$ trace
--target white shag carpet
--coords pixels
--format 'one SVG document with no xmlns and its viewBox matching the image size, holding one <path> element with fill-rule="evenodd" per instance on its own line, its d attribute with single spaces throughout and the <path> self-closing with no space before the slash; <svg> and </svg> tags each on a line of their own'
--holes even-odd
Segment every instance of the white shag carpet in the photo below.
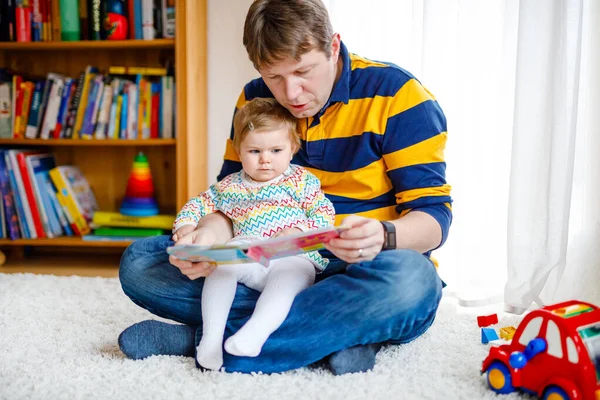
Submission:
<svg viewBox="0 0 600 400">
<path fill-rule="evenodd" d="M 444 298 L 435 323 L 425 335 L 407 345 L 386 347 L 378 354 L 377 363 L 373 371 L 336 377 L 326 370 L 305 368 L 281 374 L 254 375 L 213 372 L 204 373 L 196 369 L 192 358 L 159 356 L 140 361 L 127 360 L 117 347 L 117 336 L 127 326 L 153 316 L 132 303 L 122 292 L 117 279 L 45 276 L 28 274 L 0 274 L 0 399 L 231 399 L 235 400 L 252 399 L 488 399 L 499 398 L 487 389 L 485 378 L 478 372 L 489 347 L 480 343 L 480 333 L 474 312 L 463 312 L 452 299 Z M 500 326 L 517 325 L 519 317 L 500 314 Z M 507 400 L 525 398 L 517 393 L 502 397 Z"/>
</svg>

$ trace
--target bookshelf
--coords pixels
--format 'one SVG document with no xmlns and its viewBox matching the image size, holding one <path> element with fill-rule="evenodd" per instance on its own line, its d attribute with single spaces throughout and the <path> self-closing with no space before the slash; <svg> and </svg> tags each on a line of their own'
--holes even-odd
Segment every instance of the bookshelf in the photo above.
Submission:
<svg viewBox="0 0 600 400">
<path fill-rule="evenodd" d="M 35 139 L 0 139 L 0 146 L 20 148 L 39 148 L 53 152 L 58 165 L 77 165 L 86 177 L 95 193 L 100 209 L 104 211 L 119 211 L 134 157 L 141 150 L 148 156 L 161 214 L 174 214 L 193 195 L 206 188 L 207 143 L 206 120 L 207 113 L 206 36 L 206 0 L 176 0 L 176 39 L 57 42 L 34 42 L 28 43 L 0 42 L 0 66 L 33 76 L 44 77 L 49 71 L 76 78 L 87 65 L 93 65 L 104 71 L 113 65 L 149 67 L 160 67 L 168 63 L 175 66 L 176 94 L 176 123 L 174 139 L 127 140 Z M 78 237 L 61 237 L 50 239 L 0 240 L 0 249 L 7 254 L 7 259 L 0 272 L 24 272 L 32 264 L 50 273 L 61 270 L 61 265 L 86 267 L 88 261 L 92 268 L 118 267 L 118 257 L 131 242 L 85 241 Z M 46 253 L 48 262 L 44 269 Z"/>
</svg>

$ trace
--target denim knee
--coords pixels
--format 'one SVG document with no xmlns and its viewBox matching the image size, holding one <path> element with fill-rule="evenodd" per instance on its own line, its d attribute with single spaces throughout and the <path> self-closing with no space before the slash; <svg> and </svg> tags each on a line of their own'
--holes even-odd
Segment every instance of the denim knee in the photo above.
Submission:
<svg viewBox="0 0 600 400">
<path fill-rule="evenodd" d="M 418 252 L 407 249 L 382 251 L 372 262 L 371 267 L 381 272 L 381 279 L 386 279 L 385 292 L 379 295 L 395 300 L 392 302 L 404 309 L 418 308 L 436 309 L 440 300 L 442 284 L 435 267 L 429 258 Z"/>
<path fill-rule="evenodd" d="M 129 245 L 121 257 L 119 269 L 119 279 L 124 292 L 130 297 L 135 293 L 137 289 L 144 286 L 143 281 L 147 271 L 152 267 L 162 262 L 168 262 L 168 256 L 166 252 L 166 248 L 173 243 L 168 235 L 145 238 L 138 240 Z"/>
</svg>

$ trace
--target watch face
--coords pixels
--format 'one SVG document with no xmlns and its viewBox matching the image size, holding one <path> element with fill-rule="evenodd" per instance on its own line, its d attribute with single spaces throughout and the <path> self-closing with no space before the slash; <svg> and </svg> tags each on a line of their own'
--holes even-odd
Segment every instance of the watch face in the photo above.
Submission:
<svg viewBox="0 0 600 400">
<path fill-rule="evenodd" d="M 392 223 L 385 221 L 381 221 L 384 228 L 384 244 L 381 250 L 387 250 L 396 249 L 396 236 L 395 227 Z"/>
</svg>

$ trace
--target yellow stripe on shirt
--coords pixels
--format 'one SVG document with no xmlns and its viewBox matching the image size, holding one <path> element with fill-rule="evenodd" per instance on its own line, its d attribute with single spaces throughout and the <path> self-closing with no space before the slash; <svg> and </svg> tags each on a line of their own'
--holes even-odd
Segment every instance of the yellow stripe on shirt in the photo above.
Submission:
<svg viewBox="0 0 600 400">
<path fill-rule="evenodd" d="M 386 167 L 383 159 L 380 159 L 364 167 L 352 171 L 340 172 L 333 172 L 323 171 L 315 168 L 305 167 L 320 179 L 323 191 L 328 194 L 363 200 L 369 200 L 389 192 L 394 188 L 386 173 Z M 374 176 L 381 177 L 380 179 L 373 179 Z"/>
<path fill-rule="evenodd" d="M 430 197 L 449 196 L 451 191 L 451 186 L 447 184 L 437 187 L 432 187 L 413 189 L 405 191 L 400 192 L 396 194 L 396 200 L 398 204 L 406 203 L 411 201 L 416 200 L 422 197 Z"/>
<path fill-rule="evenodd" d="M 383 157 L 388 167 L 388 170 L 394 170 L 400 168 L 416 165 L 440 162 L 444 162 L 444 152 L 447 136 L 447 132 L 441 132 L 441 133 L 428 139 L 403 149 L 384 155 Z"/>
</svg>

